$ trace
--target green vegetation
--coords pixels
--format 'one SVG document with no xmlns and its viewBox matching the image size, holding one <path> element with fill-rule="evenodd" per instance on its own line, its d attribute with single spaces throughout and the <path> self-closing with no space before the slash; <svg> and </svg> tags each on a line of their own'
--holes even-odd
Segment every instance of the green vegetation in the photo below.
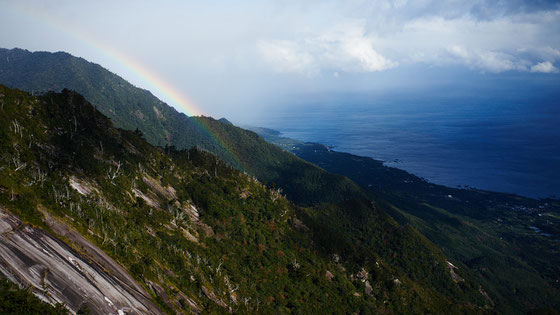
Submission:
<svg viewBox="0 0 560 315">
<path fill-rule="evenodd" d="M 70 117 L 62 107 L 72 93 L 48 94 L 38 99 L 53 106 L 55 112 L 32 117 L 60 130 L 61 135 L 42 138 L 44 129 L 33 127 L 33 136 L 58 150 L 25 150 L 29 143 L 22 143 L 14 150 L 13 139 L 0 139 L 0 143 L 6 150 L 4 164 L 17 157 L 27 166 L 0 178 L 0 194 L 10 208 L 34 224 L 44 226 L 36 211 L 37 204 L 48 205 L 49 211 L 74 218 L 76 228 L 129 268 L 139 279 L 145 277 L 164 286 L 172 297 L 183 291 L 193 297 L 200 296 L 203 287 L 227 293 L 224 283 L 207 281 L 212 269 L 228 270 L 228 282 L 235 277 L 239 292 L 252 300 L 245 305 L 237 298 L 237 311 L 255 311 L 257 306 L 269 310 L 309 310 L 308 300 L 323 301 L 323 293 L 340 298 L 323 309 L 346 312 L 352 309 L 443 312 L 451 303 L 458 303 L 470 311 L 491 309 L 509 313 L 544 307 L 558 307 L 559 252 L 558 247 L 558 202 L 540 201 L 493 193 L 453 189 L 428 183 L 408 173 L 383 166 L 381 162 L 329 150 L 323 146 L 284 138 L 272 130 L 255 130 L 279 147 L 266 142 L 254 132 L 235 127 L 225 119 L 217 120 L 207 117 L 189 117 L 174 110 L 147 91 L 137 88 L 100 66 L 66 54 L 0 49 L 0 83 L 32 92 L 57 91 L 67 88 L 80 92 L 118 127 L 136 132 L 113 129 L 107 119 L 98 114 Z M 85 178 L 94 185 L 102 197 L 81 196 L 71 189 L 64 207 L 59 206 L 70 176 Z M 184 226 L 168 222 L 193 203 L 200 211 L 200 223 L 183 216 Z M 150 178 L 175 189 L 177 196 L 171 199 L 154 192 Z M 38 191 L 34 185 L 22 186 L 29 176 L 42 177 L 45 173 L 48 178 Z M 451 258 L 462 281 L 452 282 L 445 255 Z M 84 121 L 82 129 L 94 132 L 81 135 L 72 125 L 75 120 Z M 357 278 L 363 267 L 369 274 L 367 295 L 365 282 Z M 136 189 L 150 200 L 155 199 L 159 210 L 131 190 Z M 278 270 L 288 270 L 275 278 L 270 277 L 274 263 Z M 209 310 L 216 305 L 203 298 L 197 301 Z M 104 204 L 121 212 L 102 211 L 97 204 Z M 186 241 L 183 229 L 188 232 L 200 242 Z M 5 120 L 2 132 L 12 133 L 9 120 Z M 192 258 L 168 254 L 186 250 Z M 326 269 L 335 277 L 323 284 Z M 182 280 L 170 279 L 165 270 L 170 270 Z M 37 170 L 30 169 L 36 159 L 43 161 Z M 121 173 L 112 180 L 108 178 L 119 166 Z M 235 305 L 226 294 L 220 297 L 230 305 Z M 142 140 L 139 134 L 152 144 L 167 148 L 154 148 Z M 166 244 L 174 244 L 165 254 L 160 253 Z M 287 283 L 283 291 L 275 284 L 279 281 Z M 294 261 L 300 266 L 317 266 L 294 270 Z M 204 257 L 206 269 L 194 257 Z M 78 205 L 81 213 L 68 212 L 69 205 L 72 210 Z M 26 117 L 23 110 L 13 117 Z M 195 272 L 192 266 L 194 258 L 197 262 Z"/>
<path fill-rule="evenodd" d="M 69 314 L 64 305 L 59 304 L 53 306 L 42 301 L 34 296 L 31 289 L 24 289 L 20 288 L 15 284 L 0 276 L 0 314 L 28 314 L 65 315 Z"/>
<path fill-rule="evenodd" d="M 0 83 L 34 93 L 67 89 L 73 90 L 85 96 L 100 112 L 109 117 L 116 127 L 131 130 L 139 130 L 149 143 L 159 146 L 171 146 L 178 149 L 197 148 L 211 152 L 224 161 L 236 168 L 257 177 L 261 182 L 280 188 L 292 200 L 300 204 L 310 205 L 320 202 L 339 202 L 363 194 L 359 187 L 345 177 L 330 174 L 265 141 L 255 133 L 234 126 L 225 119 L 219 121 L 209 117 L 188 117 L 159 100 L 148 91 L 135 87 L 123 79 L 98 65 L 62 52 L 55 53 L 39 52 L 32 53 L 21 49 L 0 49 Z"/>
<path fill-rule="evenodd" d="M 525 310 L 551 308 L 560 309 L 560 242 L 560 222 L 559 218 L 560 204 L 559 200 L 536 200 L 517 196 L 470 189 L 456 189 L 429 183 L 418 177 L 401 170 L 383 166 L 382 162 L 369 158 L 333 151 L 320 144 L 306 143 L 282 137 L 274 131 L 258 128 L 258 132 L 269 141 L 291 151 L 300 157 L 318 165 L 331 172 L 347 176 L 369 190 L 370 194 L 389 203 L 385 208 L 400 224 L 411 224 L 441 248 L 446 255 L 458 262 L 458 266 L 468 270 L 487 292 L 498 310 L 505 313 L 521 312 Z"/>
<path fill-rule="evenodd" d="M 148 144 L 138 132 L 117 129 L 79 94 L 66 90 L 34 97 L 24 92 L 0 86 L 0 204 L 23 220 L 48 230 L 40 209 L 72 226 L 128 269 L 135 278 L 154 294 L 154 301 L 169 313 L 189 310 L 184 295 L 207 313 L 220 313 L 230 309 L 242 313 L 263 312 L 300 313 L 439 312 L 483 312 L 489 304 L 478 291 L 478 285 L 459 269 L 461 281 L 453 281 L 443 253 L 410 226 L 401 226 L 382 210 L 386 205 L 373 203 L 359 194 L 337 203 L 318 203 L 302 208 L 285 199 L 277 189 L 270 189 L 251 176 L 238 171 L 204 150 L 195 149 L 178 151 L 171 147 L 159 148 Z M 157 284 L 166 294 L 156 293 L 151 283 Z"/>
</svg>

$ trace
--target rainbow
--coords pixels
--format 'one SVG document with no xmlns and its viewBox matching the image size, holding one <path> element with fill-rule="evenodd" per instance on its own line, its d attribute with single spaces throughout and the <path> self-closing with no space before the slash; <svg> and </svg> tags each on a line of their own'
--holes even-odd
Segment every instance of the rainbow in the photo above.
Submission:
<svg viewBox="0 0 560 315">
<path fill-rule="evenodd" d="M 166 80 L 160 75 L 139 62 L 132 56 L 128 55 L 121 51 L 73 25 L 67 23 L 48 14 L 48 13 L 31 8 L 18 6 L 11 8 L 27 16 L 34 18 L 34 21 L 40 21 L 53 28 L 57 31 L 68 35 L 74 39 L 97 51 L 136 76 L 149 85 L 153 93 L 160 96 L 172 106 L 178 109 L 188 115 L 198 128 L 229 155 L 238 166 L 242 165 L 234 152 L 210 127 L 204 120 L 198 118 L 204 116 L 202 110 L 195 103 Z"/>
</svg>

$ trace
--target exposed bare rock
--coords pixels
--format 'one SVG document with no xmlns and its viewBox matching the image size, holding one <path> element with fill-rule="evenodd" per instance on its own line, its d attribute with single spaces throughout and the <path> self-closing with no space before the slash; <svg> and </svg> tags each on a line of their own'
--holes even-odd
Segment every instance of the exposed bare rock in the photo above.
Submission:
<svg viewBox="0 0 560 315">
<path fill-rule="evenodd" d="M 49 224 L 55 233 L 63 235 L 84 251 L 86 256 L 77 252 L 65 243 L 38 228 L 23 224 L 17 217 L 0 208 L 0 271 L 9 279 L 24 286 L 32 286 L 35 295 L 44 301 L 52 304 L 63 303 L 73 312 L 77 312 L 84 303 L 88 305 L 93 314 L 161 314 L 162 312 L 150 301 L 149 296 L 142 288 L 125 270 L 93 244 L 89 242 L 76 232 L 69 229 L 62 223 L 57 223 L 54 218 L 48 217 Z"/>
<path fill-rule="evenodd" d="M 144 121 L 144 116 L 142 112 L 139 109 L 135 111 L 135 116 L 140 120 Z"/>
<path fill-rule="evenodd" d="M 190 298 L 181 291 L 178 292 L 175 299 L 170 298 L 162 287 L 156 283 L 151 281 L 147 281 L 147 283 L 156 295 L 157 296 L 172 309 L 175 309 L 176 312 L 181 314 L 184 313 L 184 310 L 187 309 L 196 314 L 201 313 L 203 309 L 198 306 L 194 300 Z"/>
<path fill-rule="evenodd" d="M 169 302 L 169 298 L 167 294 L 163 288 L 156 283 L 153 282 L 148 280 L 147 283 L 156 295 L 157 296 L 161 298 L 165 303 L 171 306 Z"/>
<path fill-rule="evenodd" d="M 365 292 L 367 295 L 371 295 L 373 290 L 373 289 L 369 281 L 366 281 L 365 284 Z"/>
<path fill-rule="evenodd" d="M 182 234 L 190 241 L 196 243 L 198 243 L 198 238 L 190 233 L 189 231 L 183 228 L 181 228 Z"/>
<path fill-rule="evenodd" d="M 246 188 L 244 188 L 240 191 L 239 196 L 239 198 L 244 199 L 246 199 L 250 197 L 251 195 L 250 191 Z"/>
<path fill-rule="evenodd" d="M 368 271 L 364 268 L 363 268 L 356 274 L 357 278 L 364 282 L 369 279 L 369 275 Z"/>
<path fill-rule="evenodd" d="M 305 232 L 310 230 L 309 229 L 302 221 L 297 218 L 293 218 L 293 225 L 297 230 Z"/>
<path fill-rule="evenodd" d="M 494 306 L 494 302 L 493 301 L 487 293 L 482 287 L 483 286 L 479 286 L 479 293 L 484 296 L 484 297 L 490 304 L 490 305 Z"/>
<path fill-rule="evenodd" d="M 93 187 L 94 186 L 86 181 L 82 180 L 81 180 L 75 177 L 76 176 L 71 176 L 69 179 L 69 183 L 72 188 L 82 195 L 86 196 L 90 195 L 93 191 L 97 191 L 97 189 Z"/>
<path fill-rule="evenodd" d="M 198 225 L 203 230 L 207 237 L 213 237 L 215 234 L 212 228 L 209 226 L 201 222 L 199 222 Z"/>
<path fill-rule="evenodd" d="M 148 197 L 148 196 L 138 189 L 134 188 L 133 191 L 134 195 L 142 199 L 146 202 L 146 204 L 154 208 L 160 208 L 160 207 L 159 203 L 152 198 Z"/>
<path fill-rule="evenodd" d="M 331 258 L 334 263 L 340 263 L 341 257 L 340 259 L 340 255 L 339 255 L 335 253 L 336 254 L 331 254 Z"/>
<path fill-rule="evenodd" d="M 127 141 L 126 140 L 123 144 L 125 148 L 126 148 L 128 152 L 133 153 L 131 154 L 141 155 L 141 154 L 136 148 L 136 147 L 129 142 Z"/>
<path fill-rule="evenodd" d="M 212 301 L 219 306 L 225 308 L 230 313 L 232 313 L 232 308 L 229 306 L 215 295 L 214 293 L 204 286 L 202 286 L 202 291 L 206 297 Z"/>
<path fill-rule="evenodd" d="M 199 221 L 199 212 L 195 205 L 190 201 L 188 201 L 179 206 L 186 212 L 191 221 L 196 223 L 197 222 Z"/>
<path fill-rule="evenodd" d="M 177 197 L 176 192 L 174 188 L 170 186 L 164 187 L 161 185 L 160 181 L 153 178 L 146 174 L 144 174 L 142 178 L 143 178 L 144 183 L 148 185 L 156 194 L 168 200 L 172 200 L 177 199 Z"/>
<path fill-rule="evenodd" d="M 161 113 L 154 105 L 153 108 L 153 109 L 155 113 L 158 118 L 158 119 L 162 120 L 166 120 L 166 119 Z"/>
<path fill-rule="evenodd" d="M 183 305 L 187 307 L 193 312 L 197 314 L 201 313 L 203 309 L 196 304 L 196 302 L 187 296 L 182 292 L 178 291 L 180 292 L 177 295 L 178 300 L 182 306 L 184 306 Z"/>
<path fill-rule="evenodd" d="M 79 233 L 63 223 L 50 216 L 46 211 L 42 210 L 45 223 L 58 235 L 64 237 L 79 247 L 88 258 L 110 272 L 112 276 L 124 284 L 131 287 L 134 291 L 139 293 L 144 296 L 149 296 L 139 284 L 128 274 L 126 270 L 122 267 L 99 248 L 86 239 Z"/>
<path fill-rule="evenodd" d="M 459 269 L 449 261 L 446 261 L 448 266 L 451 277 L 453 281 L 457 283 L 460 282 L 464 281 L 464 279 L 457 274 L 455 270 Z"/>
</svg>

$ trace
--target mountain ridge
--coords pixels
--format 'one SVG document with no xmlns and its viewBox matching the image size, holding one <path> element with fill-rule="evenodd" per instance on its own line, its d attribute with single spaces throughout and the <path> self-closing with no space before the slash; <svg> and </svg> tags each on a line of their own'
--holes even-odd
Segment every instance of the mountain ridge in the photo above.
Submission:
<svg viewBox="0 0 560 315">
<path fill-rule="evenodd" d="M 454 305 L 459 305 L 454 311 L 471 310 L 483 312 L 485 303 L 476 286 L 462 270 L 457 270 L 463 280 L 455 282 L 441 251 L 409 226 L 400 226 L 376 206 L 359 200 L 349 201 L 354 212 L 346 214 L 350 220 L 367 220 L 371 230 L 365 234 L 367 245 L 354 244 L 358 250 L 368 249 L 366 257 L 357 252 L 330 256 L 314 243 L 320 232 L 314 225 L 328 227 L 320 223 L 330 217 L 324 213 L 339 214 L 340 208 L 333 204 L 323 204 L 322 208 L 300 208 L 253 178 L 234 169 L 207 152 L 195 149 L 179 151 L 151 146 L 136 132 L 113 128 L 110 120 L 97 111 L 78 93 L 67 90 L 35 97 L 27 93 L 0 86 L 0 125 L 2 154 L 0 161 L 0 206 L 17 217 L 28 227 L 38 228 L 83 253 L 86 247 L 64 232 L 51 222 L 63 222 L 115 260 L 135 278 L 150 295 L 153 302 L 163 312 L 278 312 L 334 312 L 338 313 L 380 311 L 411 312 L 428 311 L 440 313 Z M 44 288 L 35 286 L 34 290 L 45 290 L 54 285 L 47 271 Z M 69 306 L 74 312 L 83 302 L 95 311 L 95 303 L 78 301 Z M 31 272 L 5 262 L 3 256 L 1 264 L 7 264 L 19 272 Z M 7 242 L 13 237 L 8 232 L 0 237 Z M 38 264 L 54 274 L 55 268 L 48 269 L 48 264 Z M 341 239 L 352 242 L 356 234 L 350 233 L 351 237 Z M 415 260 L 415 270 L 408 263 Z"/>
<path fill-rule="evenodd" d="M 0 83 L 27 91 L 59 91 L 65 88 L 71 89 L 83 94 L 100 111 L 110 118 L 117 127 L 130 130 L 138 129 L 150 143 L 160 146 L 168 145 L 181 149 L 196 147 L 207 150 L 239 169 L 255 176 L 265 183 L 275 183 L 293 200 L 298 202 L 313 203 L 320 201 L 340 201 L 349 196 L 359 194 L 361 189 L 351 182 L 338 175 L 329 175 L 311 164 L 283 151 L 261 139 L 256 133 L 236 127 L 230 123 L 216 120 L 210 117 L 188 117 L 158 99 L 149 92 L 135 87 L 121 78 L 96 64 L 89 63 L 85 59 L 74 57 L 66 53 L 29 52 L 21 49 L 13 50 L 0 49 Z M 217 136 L 226 147 L 212 138 Z M 302 178 L 299 173 L 310 176 Z M 137 111 L 141 111 L 142 115 L 136 115 Z M 18 70 L 21 65 L 25 70 Z M 319 189 L 327 190 L 319 193 Z M 298 172 L 293 172 L 295 166 Z"/>
<path fill-rule="evenodd" d="M 255 133 L 238 128 L 226 122 L 204 117 L 197 118 L 210 130 L 221 137 L 239 160 L 239 164 L 229 156 L 225 150 L 203 134 L 191 123 L 193 119 L 181 114 L 179 118 L 183 123 L 171 133 L 155 128 L 161 125 L 135 127 L 146 137 L 143 130 L 157 130 L 164 139 L 171 135 L 182 139 L 177 148 L 187 143 L 223 158 L 231 165 L 257 178 L 268 187 L 283 189 L 277 194 L 284 194 L 297 205 L 298 220 L 304 225 L 297 224 L 303 231 L 308 230 L 318 252 L 325 256 L 337 255 L 352 265 L 356 275 L 362 266 L 369 270 L 375 270 L 379 255 L 401 273 L 426 287 L 436 287 L 447 296 L 464 299 L 467 294 L 479 305 L 493 308 L 479 291 L 493 286 L 497 279 L 485 280 L 483 288 L 472 285 L 480 281 L 480 270 L 489 265 L 484 258 L 466 261 L 455 253 L 450 263 L 459 267 L 461 278 L 468 279 L 469 285 L 458 290 L 453 285 L 443 288 L 439 287 L 453 268 L 448 266 L 444 268 L 439 268 L 447 264 L 440 255 L 441 265 L 434 270 L 439 276 L 429 277 L 423 276 L 423 270 L 430 270 L 429 258 L 414 251 L 420 248 L 428 248 L 427 253 L 440 250 L 421 235 L 418 230 L 430 236 L 430 240 L 442 246 L 433 236 L 439 231 L 472 224 L 469 218 L 459 217 L 445 209 L 451 205 L 449 199 L 441 209 L 428 202 L 428 206 L 415 200 L 416 191 L 393 184 L 409 175 L 400 173 L 393 177 L 387 175 L 375 177 L 374 189 L 368 189 L 368 182 L 340 170 L 336 170 L 322 159 L 314 160 L 306 156 L 310 160 L 319 164 L 320 168 L 287 152 L 289 148 L 281 149 L 265 141 Z M 538 308 L 539 304 L 515 305 L 516 296 L 503 298 L 499 288 L 487 291 L 497 310 L 510 313 L 526 309 Z M 28 79 L 13 72 L 9 75 L 2 71 L 4 58 L 0 58 L 0 82 L 9 81 L 23 88 L 29 85 Z M 309 154 L 331 154 L 329 149 L 308 145 L 302 148 Z M 59 80 L 58 85 L 63 86 L 65 82 L 56 76 L 42 79 L 35 83 L 48 87 L 48 80 Z M 394 279 L 383 279 L 383 290 L 392 290 L 395 285 Z M 164 142 L 166 152 L 175 152 L 175 143 Z M 72 68 L 64 67 L 56 70 L 61 73 L 72 72 Z M 361 187 L 342 175 L 350 176 L 363 186 Z M 548 295 L 542 294 L 536 301 L 545 301 Z M 220 172 L 208 165 L 208 173 Z M 515 284 L 507 284 L 506 289 L 517 289 Z M 47 63 L 42 66 L 52 72 L 52 66 Z M 377 163 L 372 163 L 373 169 L 382 170 Z M 341 175 L 329 174 L 322 169 L 331 170 Z M 493 243 L 501 244 L 494 235 L 491 239 Z M 491 252 L 492 259 L 503 259 Z M 358 173 L 369 174 L 358 167 Z M 104 104 L 108 109 L 116 104 Z M 25 58 L 34 59 L 32 53 Z M 404 249 L 409 248 L 414 249 L 407 253 Z M 102 94 L 98 89 L 94 92 Z"/>
</svg>

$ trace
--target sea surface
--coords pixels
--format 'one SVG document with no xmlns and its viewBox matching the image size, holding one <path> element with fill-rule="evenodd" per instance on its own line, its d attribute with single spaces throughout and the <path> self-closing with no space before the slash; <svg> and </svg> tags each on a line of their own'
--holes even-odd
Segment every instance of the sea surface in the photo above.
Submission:
<svg viewBox="0 0 560 315">
<path fill-rule="evenodd" d="M 560 197 L 560 99 L 553 97 L 518 99 L 479 97 L 431 97 L 417 96 L 365 97 L 339 96 L 320 101 L 304 100 L 290 106 L 280 106 L 266 113 L 253 124 L 281 131 L 284 136 L 304 141 L 321 143 L 330 146 L 335 150 L 373 158 L 385 161 L 386 165 L 406 170 L 432 182 L 454 187 L 472 187 L 487 190 L 512 193 L 537 198 Z"/>
</svg>

